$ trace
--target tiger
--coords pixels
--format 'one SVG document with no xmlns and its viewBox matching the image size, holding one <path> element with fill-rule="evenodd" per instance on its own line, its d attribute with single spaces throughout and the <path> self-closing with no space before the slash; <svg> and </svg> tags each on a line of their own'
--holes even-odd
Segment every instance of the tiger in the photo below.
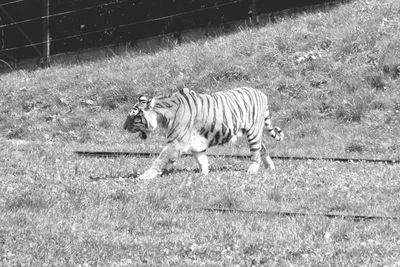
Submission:
<svg viewBox="0 0 400 267">
<path fill-rule="evenodd" d="M 284 140 L 284 134 L 280 128 L 272 126 L 266 95 L 259 90 L 248 87 L 240 87 L 208 94 L 201 94 L 187 88 L 182 89 L 166 97 L 157 97 L 149 98 L 143 95 L 139 97 L 137 102 L 130 111 L 123 125 L 124 130 L 133 133 L 139 133 L 140 139 L 146 139 L 149 134 L 160 127 L 166 133 L 167 139 L 166 145 L 148 170 L 147 170 L 137 178 L 143 180 L 153 179 L 162 173 L 169 165 L 173 163 L 184 153 L 191 152 L 197 162 L 201 173 L 206 176 L 209 172 L 209 165 L 206 150 L 211 147 L 224 144 L 230 141 L 236 141 L 238 137 L 246 133 L 251 155 L 251 164 L 246 173 L 254 174 L 258 172 L 261 160 L 267 169 L 275 170 L 275 166 L 262 141 L 263 127 L 266 127 L 271 137 L 278 141 Z"/>
</svg>

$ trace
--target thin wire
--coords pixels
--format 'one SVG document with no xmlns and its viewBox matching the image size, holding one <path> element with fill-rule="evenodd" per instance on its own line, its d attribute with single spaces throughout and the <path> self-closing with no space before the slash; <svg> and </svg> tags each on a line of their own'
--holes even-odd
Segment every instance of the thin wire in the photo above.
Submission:
<svg viewBox="0 0 400 267">
<path fill-rule="evenodd" d="M 138 25 L 150 22 L 158 21 L 179 16 L 201 12 L 207 10 L 213 9 L 217 9 L 221 7 L 238 3 L 242 1 L 243 0 L 237 0 L 229 2 L 216 6 L 188 11 L 174 14 L 172 15 L 162 17 L 135 22 L 114 26 L 107 27 L 100 30 L 93 31 L 89 32 L 85 32 L 55 39 L 52 39 L 51 42 L 54 42 L 66 40 L 74 38 L 81 37 L 96 33 L 101 33 L 109 30 L 118 29 L 130 26 Z M 45 41 L 40 41 L 42 42 L 33 43 L 21 46 L 8 48 L 1 50 L 0 51 L 0 52 L 4 52 L 9 51 L 25 48 L 31 47 L 44 44 L 48 42 Z"/>
<path fill-rule="evenodd" d="M 21 2 L 28 1 L 26 0 L 18 0 L 14 1 L 2 4 L 0 6 L 1 7 L 12 4 L 15 4 Z"/>
<path fill-rule="evenodd" d="M 20 24 L 49 18 L 66 15 L 79 12 L 88 10 L 98 8 L 105 6 L 116 4 L 125 3 L 131 2 L 128 0 L 127 1 L 115 2 L 110 2 L 101 4 L 94 6 L 87 7 L 79 9 L 76 9 L 68 11 L 52 14 L 48 16 L 42 16 L 29 19 L 23 20 L 16 22 L 3 25 L 0 26 L 0 29 L 3 28 L 18 25 L 16 24 Z M 0 7 L 1 9 L 1 5 Z"/>
<path fill-rule="evenodd" d="M 46 43 L 46 41 L 42 41 L 42 42 L 33 43 L 21 46 L 9 48 L 7 48 L 0 50 L 0 52 L 5 52 L 15 50 L 31 47 L 44 44 Z"/>
<path fill-rule="evenodd" d="M 12 72 L 14 70 L 10 64 L 4 60 L 0 59 L 0 63 L 1 62 L 8 66 L 11 70 Z"/>
</svg>

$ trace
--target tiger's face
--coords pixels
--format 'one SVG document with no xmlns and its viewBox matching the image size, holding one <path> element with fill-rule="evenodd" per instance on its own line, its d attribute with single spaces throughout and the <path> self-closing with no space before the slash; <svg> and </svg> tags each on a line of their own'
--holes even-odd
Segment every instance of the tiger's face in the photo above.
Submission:
<svg viewBox="0 0 400 267">
<path fill-rule="evenodd" d="M 131 110 L 128 115 L 123 126 L 124 129 L 132 133 L 136 133 L 139 132 L 139 137 L 142 139 L 146 139 L 148 134 L 155 129 L 157 125 L 156 114 L 152 111 L 154 104 L 154 99 L 149 100 L 144 96 L 140 96 L 138 101 Z"/>
</svg>

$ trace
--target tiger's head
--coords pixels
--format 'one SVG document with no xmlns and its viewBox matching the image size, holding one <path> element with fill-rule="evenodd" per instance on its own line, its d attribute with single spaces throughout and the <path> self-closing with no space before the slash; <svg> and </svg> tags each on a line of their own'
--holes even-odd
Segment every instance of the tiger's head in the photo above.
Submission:
<svg viewBox="0 0 400 267">
<path fill-rule="evenodd" d="M 142 139 L 146 139 L 148 134 L 156 129 L 157 125 L 157 114 L 153 110 L 155 102 L 154 98 L 149 99 L 144 96 L 140 96 L 137 103 L 133 107 L 130 111 L 125 122 L 123 126 L 124 129 L 130 131 L 128 132 L 134 133 L 139 132 L 139 137 Z"/>
</svg>

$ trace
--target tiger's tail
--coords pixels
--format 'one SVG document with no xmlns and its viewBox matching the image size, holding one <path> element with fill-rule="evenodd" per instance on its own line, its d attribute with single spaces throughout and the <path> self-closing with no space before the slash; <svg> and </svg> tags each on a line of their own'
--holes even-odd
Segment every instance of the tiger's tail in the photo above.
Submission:
<svg viewBox="0 0 400 267">
<path fill-rule="evenodd" d="M 278 127 L 272 127 L 272 124 L 271 119 L 269 114 L 269 110 L 267 108 L 266 113 L 266 115 L 264 120 L 264 124 L 266 127 L 271 137 L 278 141 L 282 141 L 284 138 L 284 134 L 280 128 Z"/>
</svg>

